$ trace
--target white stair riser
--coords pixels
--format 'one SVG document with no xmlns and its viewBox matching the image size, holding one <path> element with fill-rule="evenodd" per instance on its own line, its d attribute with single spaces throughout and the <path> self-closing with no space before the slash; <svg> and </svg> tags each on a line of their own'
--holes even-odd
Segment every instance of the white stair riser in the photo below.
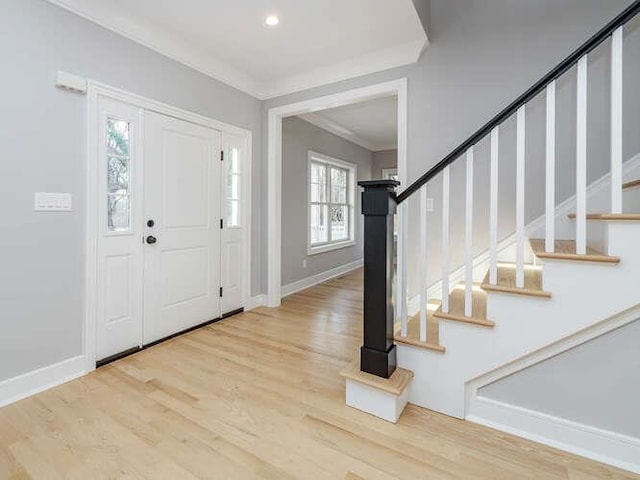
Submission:
<svg viewBox="0 0 640 480">
<path fill-rule="evenodd" d="M 369 386 L 350 379 L 346 379 L 346 391 L 345 396 L 347 405 L 393 423 L 397 422 L 407 403 L 408 399 L 408 389 L 406 389 L 399 395 L 395 395 Z"/>
<path fill-rule="evenodd" d="M 550 299 L 495 293 L 489 293 L 487 308 L 488 318 L 497 323 L 493 329 L 449 321 L 440 321 L 440 342 L 448 349 L 444 355 L 404 345 L 398 345 L 398 362 L 401 367 L 413 370 L 415 377 L 409 391 L 409 402 L 461 418 L 465 415 L 465 383 L 481 375 L 606 319 L 639 303 L 637 287 L 640 283 L 640 225 L 634 222 L 606 222 L 604 228 L 611 253 L 621 257 L 621 264 L 607 264 L 553 260 L 544 261 L 543 288 L 553 294 Z M 602 291 L 606 284 L 606 296 Z M 584 301 L 591 298 L 600 301 Z"/>
<path fill-rule="evenodd" d="M 640 186 L 625 190 L 623 190 L 623 213 L 640 213 Z"/>
</svg>

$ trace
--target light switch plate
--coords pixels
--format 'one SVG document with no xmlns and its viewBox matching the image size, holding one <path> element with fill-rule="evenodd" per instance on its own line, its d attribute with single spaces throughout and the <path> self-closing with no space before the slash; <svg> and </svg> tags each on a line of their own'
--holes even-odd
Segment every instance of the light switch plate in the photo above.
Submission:
<svg viewBox="0 0 640 480">
<path fill-rule="evenodd" d="M 55 193 L 35 192 L 35 202 L 34 211 L 44 211 L 59 212 L 72 211 L 72 195 L 69 193 Z"/>
</svg>

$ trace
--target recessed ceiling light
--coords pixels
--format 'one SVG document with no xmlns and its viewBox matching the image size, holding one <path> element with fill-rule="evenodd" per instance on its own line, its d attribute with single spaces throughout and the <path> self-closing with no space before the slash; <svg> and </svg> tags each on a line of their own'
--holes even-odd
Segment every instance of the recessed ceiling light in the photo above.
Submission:
<svg viewBox="0 0 640 480">
<path fill-rule="evenodd" d="M 276 15 L 267 15 L 264 21 L 265 26 L 270 27 L 276 27 L 280 22 L 280 18 Z"/>
</svg>

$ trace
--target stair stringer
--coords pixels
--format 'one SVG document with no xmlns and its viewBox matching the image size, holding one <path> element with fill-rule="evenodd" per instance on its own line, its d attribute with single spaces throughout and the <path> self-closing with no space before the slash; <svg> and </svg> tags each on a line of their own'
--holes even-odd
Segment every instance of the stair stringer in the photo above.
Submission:
<svg viewBox="0 0 640 480">
<path fill-rule="evenodd" d="M 609 318 L 640 303 L 640 293 L 637 288 L 640 280 L 640 227 L 638 223 L 607 222 L 605 228 L 611 253 L 622 258 L 618 265 L 557 260 L 545 260 L 543 276 L 544 289 L 552 293 L 552 299 L 545 299 L 490 292 L 488 299 L 488 318 L 496 323 L 495 328 L 483 328 L 450 321 L 440 321 L 440 343 L 447 348 L 444 355 L 405 345 L 398 345 L 398 365 L 413 371 L 415 376 L 409 391 L 409 402 L 427 408 L 460 418 L 465 418 L 465 385 L 472 380 Z"/>
</svg>

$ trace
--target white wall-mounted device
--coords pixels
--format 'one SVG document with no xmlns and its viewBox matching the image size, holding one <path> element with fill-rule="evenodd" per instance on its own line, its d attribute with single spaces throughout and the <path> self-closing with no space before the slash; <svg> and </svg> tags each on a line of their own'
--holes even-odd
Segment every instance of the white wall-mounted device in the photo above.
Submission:
<svg viewBox="0 0 640 480">
<path fill-rule="evenodd" d="M 53 193 L 35 192 L 35 201 L 34 210 L 44 212 L 44 211 L 59 212 L 72 211 L 72 195 L 69 193 Z"/>
<path fill-rule="evenodd" d="M 62 71 L 58 71 L 57 74 L 56 87 L 67 90 L 74 93 L 82 94 L 86 94 L 87 90 L 87 80 L 81 77 Z"/>
</svg>

